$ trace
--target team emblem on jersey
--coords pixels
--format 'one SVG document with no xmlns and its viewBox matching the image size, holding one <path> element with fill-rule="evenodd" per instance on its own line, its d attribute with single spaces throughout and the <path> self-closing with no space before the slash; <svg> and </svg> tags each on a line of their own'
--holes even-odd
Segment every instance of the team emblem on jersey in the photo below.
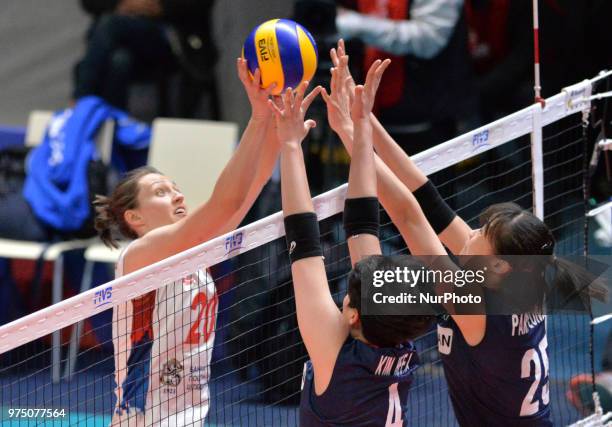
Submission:
<svg viewBox="0 0 612 427">
<path fill-rule="evenodd" d="M 162 372 L 160 376 L 160 381 L 163 385 L 176 387 L 180 384 L 181 380 L 181 373 L 184 369 L 180 362 L 175 359 L 171 359 L 165 363 L 163 367 Z"/>
<path fill-rule="evenodd" d="M 450 355 L 452 348 L 453 332 L 454 331 L 450 328 L 443 327 L 439 325 L 437 326 L 438 338 L 438 349 L 441 354 Z"/>
</svg>

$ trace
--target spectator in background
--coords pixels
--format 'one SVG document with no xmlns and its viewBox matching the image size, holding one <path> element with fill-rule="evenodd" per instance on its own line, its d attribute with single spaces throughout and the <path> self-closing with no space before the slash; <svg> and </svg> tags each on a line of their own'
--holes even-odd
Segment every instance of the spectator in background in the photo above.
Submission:
<svg viewBox="0 0 612 427">
<path fill-rule="evenodd" d="M 476 75 L 475 84 L 479 97 L 480 125 L 511 113 L 532 103 L 534 99 L 533 36 L 532 3 L 528 1 L 494 0 L 466 0 L 466 15 L 469 31 L 470 52 Z M 609 46 L 612 41 L 607 25 L 612 11 L 612 2 L 605 0 L 595 0 L 578 2 L 571 0 L 540 0 L 539 5 L 542 97 L 555 95 L 564 87 L 590 77 L 610 66 L 612 57 Z"/>
<path fill-rule="evenodd" d="M 465 5 L 466 15 L 469 32 L 469 51 L 473 63 L 475 75 L 474 85 L 478 96 L 478 117 L 475 125 L 482 125 L 527 106 L 532 103 L 534 98 L 533 85 L 533 37 L 531 16 L 531 3 L 524 1 L 498 0 L 466 0 Z"/>
<path fill-rule="evenodd" d="M 383 125 L 406 152 L 414 154 L 456 136 L 458 119 L 470 116 L 472 109 L 470 97 L 471 72 L 467 47 L 467 33 L 462 0 L 355 0 L 339 2 L 343 6 L 354 10 L 339 8 L 336 22 L 339 34 L 345 40 L 360 39 L 365 45 L 364 70 L 375 60 L 390 57 L 392 62 L 380 87 L 377 98 L 376 113 Z"/>
<path fill-rule="evenodd" d="M 86 52 L 75 68 L 73 99 L 77 100 L 85 95 L 98 95 L 114 106 L 126 110 L 128 103 L 128 90 L 130 83 L 140 80 L 162 81 L 169 78 L 176 69 L 180 70 L 177 116 L 193 116 L 205 88 L 211 90 L 212 116 L 218 120 L 218 110 L 213 68 L 217 58 L 217 52 L 211 36 L 211 10 L 215 0 L 81 0 L 82 8 L 95 18 L 88 32 Z"/>
</svg>

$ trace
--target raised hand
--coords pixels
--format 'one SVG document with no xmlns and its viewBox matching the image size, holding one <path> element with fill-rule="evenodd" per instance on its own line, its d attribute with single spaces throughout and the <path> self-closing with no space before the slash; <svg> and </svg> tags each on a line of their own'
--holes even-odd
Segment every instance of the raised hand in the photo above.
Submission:
<svg viewBox="0 0 612 427">
<path fill-rule="evenodd" d="M 315 120 L 304 120 L 305 115 L 309 107 L 322 88 L 318 86 L 314 89 L 304 98 L 304 95 L 309 82 L 303 81 L 294 92 L 289 88 L 279 97 L 268 101 L 269 110 L 274 113 L 276 122 L 278 138 L 282 144 L 286 144 L 295 143 L 300 144 L 308 133 L 310 129 L 316 126 Z"/>
<path fill-rule="evenodd" d="M 334 67 L 338 70 L 339 74 L 339 81 L 343 82 L 343 83 L 352 94 L 356 85 L 348 67 L 348 63 L 349 57 L 346 53 L 343 39 L 339 39 L 336 49 L 332 48 L 330 51 L 330 56 Z"/>
<path fill-rule="evenodd" d="M 321 93 L 327 107 L 327 112 L 328 122 L 331 128 L 338 134 L 352 130 L 352 124 L 350 114 L 350 103 L 351 95 L 345 85 L 340 79 L 340 74 L 337 68 L 335 67 L 331 69 L 330 94 L 323 88 Z"/>
<path fill-rule="evenodd" d="M 258 120 L 264 120 L 270 118 L 271 113 L 268 107 L 268 101 L 270 96 L 276 85 L 274 82 L 265 89 L 261 88 L 261 74 L 259 68 L 255 71 L 252 79 L 248 74 L 247 61 L 242 58 L 237 58 L 237 69 L 238 75 L 244 87 L 250 102 L 252 111 L 252 118 Z"/>
<path fill-rule="evenodd" d="M 338 41 L 338 47 L 330 49 L 330 56 L 334 66 L 331 70 L 330 95 L 323 88 L 322 95 L 327 107 L 328 123 L 333 130 L 340 135 L 347 134 L 352 132 L 352 123 L 350 115 L 350 107 L 355 85 L 354 81 L 348 68 L 348 62 L 349 58 L 345 53 L 343 39 Z"/>
<path fill-rule="evenodd" d="M 363 119 L 368 119 L 373 107 L 376 93 L 385 70 L 391 62 L 388 58 L 383 61 L 376 60 L 371 66 L 367 74 L 365 83 L 363 86 L 359 85 L 355 87 L 355 96 L 351 106 L 351 117 L 354 123 L 355 121 Z"/>
</svg>

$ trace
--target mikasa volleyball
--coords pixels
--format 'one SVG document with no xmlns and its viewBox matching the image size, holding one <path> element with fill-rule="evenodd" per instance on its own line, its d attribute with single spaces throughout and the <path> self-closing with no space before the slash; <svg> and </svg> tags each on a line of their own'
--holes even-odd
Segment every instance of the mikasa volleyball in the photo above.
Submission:
<svg viewBox="0 0 612 427">
<path fill-rule="evenodd" d="M 254 28 L 245 41 L 242 53 L 242 57 L 246 59 L 251 76 L 258 67 L 261 73 L 262 86 L 267 87 L 276 81 L 277 86 L 272 94 L 277 95 L 281 93 L 288 87 L 295 88 L 304 80 L 311 81 L 317 67 L 318 55 L 316 44 L 312 36 L 304 27 L 293 21 L 286 19 L 274 19 L 265 22 Z"/>
</svg>

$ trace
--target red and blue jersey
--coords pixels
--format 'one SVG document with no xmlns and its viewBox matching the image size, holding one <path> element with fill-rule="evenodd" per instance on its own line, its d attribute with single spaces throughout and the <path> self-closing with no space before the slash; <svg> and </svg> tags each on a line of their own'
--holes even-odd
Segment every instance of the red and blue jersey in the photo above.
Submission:
<svg viewBox="0 0 612 427">
<path fill-rule="evenodd" d="M 119 422 L 131 425 L 179 426 L 200 425 L 206 417 L 210 402 L 208 383 L 210 376 L 210 362 L 213 351 L 218 300 L 213 279 L 204 271 L 201 270 L 114 308 L 113 313 L 113 340 L 115 357 L 116 405 L 113 423 Z M 124 252 L 117 263 L 117 276 L 121 276 Z"/>
</svg>

